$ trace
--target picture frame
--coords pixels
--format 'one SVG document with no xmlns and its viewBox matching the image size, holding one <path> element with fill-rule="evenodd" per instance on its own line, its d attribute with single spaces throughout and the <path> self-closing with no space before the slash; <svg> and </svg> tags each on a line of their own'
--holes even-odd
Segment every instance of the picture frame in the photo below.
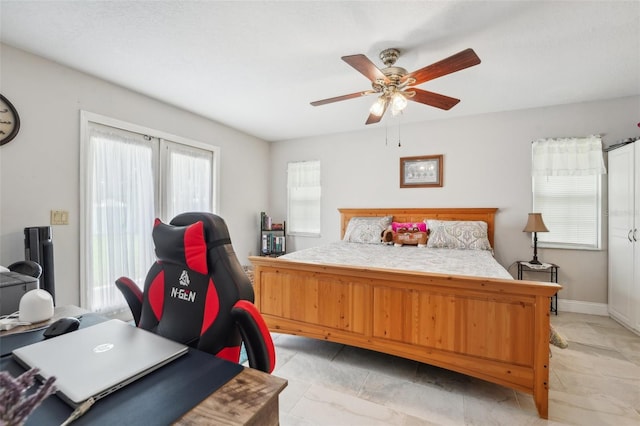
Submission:
<svg viewBox="0 0 640 426">
<path fill-rule="evenodd" d="M 406 157 L 400 158 L 400 188 L 408 188 L 443 187 L 443 155 L 432 155 L 430 156 L 422 156 Z"/>
</svg>

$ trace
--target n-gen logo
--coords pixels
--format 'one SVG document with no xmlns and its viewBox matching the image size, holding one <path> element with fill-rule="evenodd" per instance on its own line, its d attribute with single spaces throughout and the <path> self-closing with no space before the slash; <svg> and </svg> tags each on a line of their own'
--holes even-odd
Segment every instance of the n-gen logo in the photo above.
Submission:
<svg viewBox="0 0 640 426">
<path fill-rule="evenodd" d="M 183 286 L 189 286 L 190 282 L 189 276 L 187 271 L 185 270 L 183 270 L 179 278 L 179 284 Z"/>
<path fill-rule="evenodd" d="M 172 287 L 171 292 L 171 297 L 191 302 L 195 302 L 196 292 L 192 291 L 188 289 Z M 190 283 L 190 279 L 187 271 L 183 270 L 179 278 L 179 284 L 183 286 L 188 287 Z"/>
<path fill-rule="evenodd" d="M 172 287 L 171 292 L 171 297 L 180 299 L 191 302 L 195 302 L 196 294 L 196 292 L 187 289 L 181 288 Z"/>
</svg>

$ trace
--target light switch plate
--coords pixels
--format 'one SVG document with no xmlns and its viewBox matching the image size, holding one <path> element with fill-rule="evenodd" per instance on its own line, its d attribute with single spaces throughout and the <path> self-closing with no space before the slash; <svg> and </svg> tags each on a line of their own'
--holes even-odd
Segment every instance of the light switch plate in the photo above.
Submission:
<svg viewBox="0 0 640 426">
<path fill-rule="evenodd" d="M 69 212 L 64 210 L 51 210 L 50 224 L 53 225 L 68 225 L 69 216 Z"/>
</svg>

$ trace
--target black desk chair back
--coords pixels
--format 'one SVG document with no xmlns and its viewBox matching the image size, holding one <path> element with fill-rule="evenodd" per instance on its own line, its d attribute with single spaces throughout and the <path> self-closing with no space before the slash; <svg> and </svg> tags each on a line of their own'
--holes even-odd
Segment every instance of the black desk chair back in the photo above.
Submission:
<svg viewBox="0 0 640 426">
<path fill-rule="evenodd" d="M 250 367 L 271 373 L 275 365 L 275 352 L 270 333 L 262 317 L 253 303 L 254 297 L 252 284 L 239 262 L 233 249 L 226 224 L 222 218 L 210 213 L 184 213 L 175 217 L 168 225 L 156 219 L 153 231 L 157 260 L 150 270 L 146 278 L 143 292 L 130 278 L 122 277 L 115 281 L 132 310 L 135 323 L 140 327 L 231 361 L 239 362 L 241 343 L 245 346 Z"/>
<path fill-rule="evenodd" d="M 37 262 L 29 260 L 19 261 L 13 263 L 7 267 L 10 271 L 15 272 L 33 277 L 39 279 L 42 274 L 42 268 Z"/>
</svg>

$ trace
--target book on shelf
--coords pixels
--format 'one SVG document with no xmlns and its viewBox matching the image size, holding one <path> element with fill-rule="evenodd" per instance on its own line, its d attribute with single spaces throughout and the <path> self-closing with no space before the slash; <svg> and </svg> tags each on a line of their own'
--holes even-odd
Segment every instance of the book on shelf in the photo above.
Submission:
<svg viewBox="0 0 640 426">
<path fill-rule="evenodd" d="M 261 212 L 261 226 L 262 230 L 271 230 L 272 228 L 272 221 L 271 217 L 266 214 L 265 212 Z"/>
</svg>

